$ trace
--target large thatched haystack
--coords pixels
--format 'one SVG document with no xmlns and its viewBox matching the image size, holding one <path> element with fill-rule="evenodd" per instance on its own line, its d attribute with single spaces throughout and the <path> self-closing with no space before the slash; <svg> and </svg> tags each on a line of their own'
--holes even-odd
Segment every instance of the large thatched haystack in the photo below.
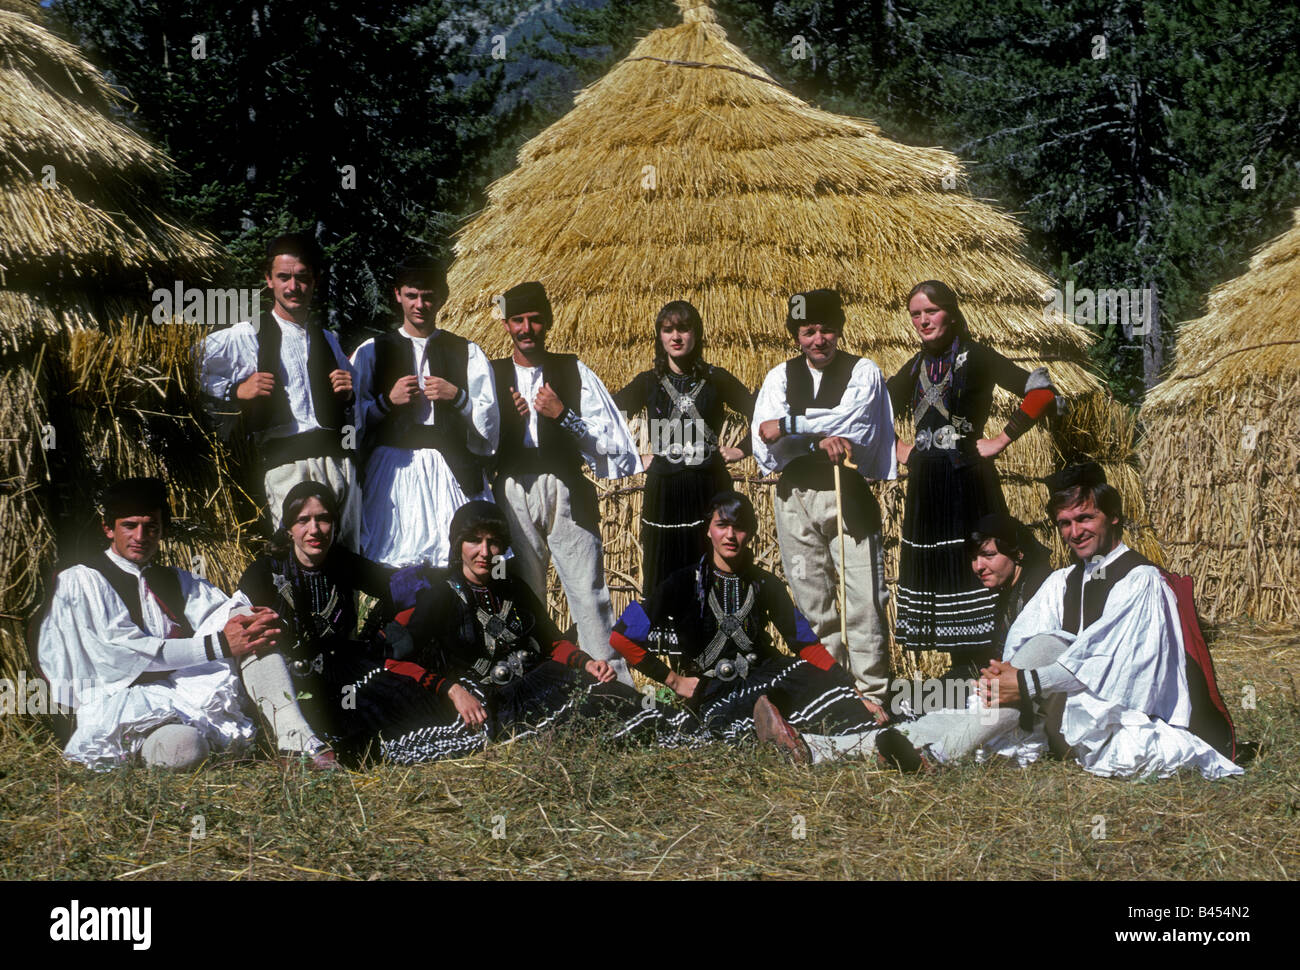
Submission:
<svg viewBox="0 0 1300 970">
<path fill-rule="evenodd" d="M 708 330 L 711 358 L 753 386 L 793 350 L 783 326 L 787 295 L 817 286 L 835 286 L 845 297 L 848 324 L 841 345 L 872 358 L 890 375 L 917 349 L 905 311 L 904 297 L 915 281 L 945 279 L 959 292 L 974 334 L 1029 369 L 1044 363 L 1075 406 L 1071 417 L 1026 435 L 999 462 L 1009 503 L 1019 517 L 1041 523 L 1045 490 L 1034 482 L 1070 456 L 1100 459 L 1140 524 L 1145 517 L 1134 453 L 1134 423 L 1084 365 L 1091 334 L 1043 311 L 1050 280 L 1021 260 L 1022 231 L 1010 217 L 966 194 L 960 159 L 944 150 L 907 147 L 889 140 L 869 121 L 831 114 L 799 101 L 728 41 L 707 6 L 680 0 L 684 23 L 650 34 L 603 78 L 579 94 L 573 110 L 521 148 L 518 168 L 491 186 L 489 206 L 459 233 L 446 321 L 499 356 L 509 344 L 492 311 L 492 296 L 519 280 L 538 279 L 546 284 L 555 310 L 554 349 L 578 352 L 614 390 L 652 362 L 652 318 L 665 301 L 684 297 L 700 308 Z M 638 486 L 608 490 L 604 510 L 612 585 L 620 602 L 639 585 Z M 897 551 L 903 486 L 882 487 L 888 552 Z M 999 431 L 1015 402 L 1000 391 L 989 431 Z M 747 483 L 767 523 L 772 522 L 769 486 Z M 770 524 L 757 552 L 770 566 L 779 561 Z M 1136 541 L 1149 555 L 1157 552 L 1144 533 Z M 756 474 L 752 460 L 739 468 L 749 478 Z"/>
<path fill-rule="evenodd" d="M 1300 406 L 1300 209 L 1295 210 L 1295 226 L 1263 247 L 1252 259 L 1248 271 L 1213 290 L 1205 315 L 1180 327 L 1176 358 L 1166 379 L 1149 392 L 1142 413 L 1146 483 L 1152 498 L 1152 523 L 1173 567 L 1196 578 L 1200 610 L 1216 620 L 1249 614 L 1259 619 L 1295 621 L 1300 615 L 1300 444 L 1291 425 L 1293 405 Z"/>
<path fill-rule="evenodd" d="M 0 670 L 11 674 L 22 662 L 21 628 L 41 597 L 57 552 L 65 562 L 103 542 L 94 532 L 91 509 L 95 494 L 105 483 L 130 474 L 157 474 L 169 481 L 178 522 L 167 553 L 171 561 L 190 565 L 199 554 L 209 576 L 225 584 L 245 557 L 238 545 L 240 510 L 219 469 L 220 462 L 196 420 L 191 326 L 149 323 L 153 290 L 208 278 L 219 259 L 212 239 L 184 228 L 156 206 L 170 162 L 109 114 L 117 97 L 102 76 L 72 47 L 43 28 L 36 4 L 0 1 L 0 410 L 6 430 L 0 441 Z"/>
</svg>

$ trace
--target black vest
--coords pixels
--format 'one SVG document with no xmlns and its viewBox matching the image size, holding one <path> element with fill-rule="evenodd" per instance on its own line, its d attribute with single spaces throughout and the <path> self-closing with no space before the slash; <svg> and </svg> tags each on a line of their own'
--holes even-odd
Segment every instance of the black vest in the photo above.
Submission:
<svg viewBox="0 0 1300 970">
<path fill-rule="evenodd" d="M 1077 634 L 1100 619 L 1110 592 L 1117 583 L 1136 567 L 1144 565 L 1155 565 L 1135 551 L 1130 549 L 1110 563 L 1104 566 L 1104 573 L 1083 584 L 1084 563 L 1077 563 L 1071 570 L 1066 580 L 1062 621 L 1064 629 L 1073 634 Z M 1082 598 L 1083 621 L 1080 627 L 1080 604 Z"/>
<path fill-rule="evenodd" d="M 257 371 L 275 374 L 276 386 L 268 397 L 246 402 L 245 411 L 250 429 L 256 432 L 289 421 L 292 415 L 287 391 L 283 384 L 281 360 L 282 329 L 270 311 L 264 311 L 260 314 L 257 335 L 258 352 Z M 338 366 L 320 324 L 313 322 L 306 324 L 308 347 L 308 367 L 312 404 L 316 421 L 324 429 L 337 433 L 345 422 L 345 407 L 334 392 L 329 375 Z"/>
<path fill-rule="evenodd" d="M 465 493 L 472 496 L 482 490 L 482 461 L 467 448 L 467 418 L 448 401 L 436 401 L 432 404 L 435 422 L 432 426 L 414 420 L 413 408 L 395 406 L 380 422 L 368 444 L 410 449 L 430 448 L 439 452 L 447 463 Z M 374 339 L 374 392 L 387 394 L 399 379 L 406 376 L 419 376 L 412 358 L 410 341 L 398 331 L 391 331 Z M 427 340 L 425 355 L 431 375 L 443 378 L 459 388 L 467 391 L 468 339 L 440 330 Z"/>
<path fill-rule="evenodd" d="M 161 602 L 170 618 L 179 628 L 179 636 L 184 638 L 193 637 L 194 631 L 185 614 L 185 601 L 178 574 L 173 568 L 150 564 L 143 568 L 144 578 L 150 589 Z M 84 564 L 97 571 L 104 577 L 126 606 L 129 616 L 136 626 L 144 630 L 143 616 L 137 578 L 116 564 L 104 552 L 87 560 Z"/>
<path fill-rule="evenodd" d="M 817 393 L 813 394 L 812 375 L 803 355 L 785 362 L 786 398 L 791 416 L 802 416 L 811 407 L 831 409 L 841 402 L 859 357 L 839 349 L 823 372 Z M 858 540 L 881 529 L 881 516 L 878 503 L 862 475 L 852 469 L 841 469 L 845 532 Z M 819 448 L 806 455 L 790 461 L 781 472 L 777 494 L 786 499 L 794 488 L 834 490 L 834 468 L 825 452 Z"/>
<path fill-rule="evenodd" d="M 537 424 L 538 436 L 537 447 L 524 447 L 526 419 L 516 411 L 510 389 L 517 383 L 513 357 L 492 360 L 492 364 L 501 419 L 497 466 L 499 474 L 550 473 L 565 477 L 581 476 L 584 462 L 579 444 L 574 436 L 560 427 L 558 421 L 539 414 Z M 581 380 L 576 355 L 548 352 L 542 366 L 543 377 L 564 404 L 576 414 L 581 415 Z"/>
</svg>

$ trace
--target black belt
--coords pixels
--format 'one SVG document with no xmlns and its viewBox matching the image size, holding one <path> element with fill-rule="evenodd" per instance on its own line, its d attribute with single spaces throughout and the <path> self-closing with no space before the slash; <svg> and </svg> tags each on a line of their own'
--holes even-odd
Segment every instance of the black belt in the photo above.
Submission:
<svg viewBox="0 0 1300 970">
<path fill-rule="evenodd" d="M 338 430 L 315 429 L 283 437 L 265 438 L 260 444 L 265 471 L 297 461 L 318 458 L 331 458 L 340 460 L 351 455 L 342 448 L 342 432 Z"/>
</svg>

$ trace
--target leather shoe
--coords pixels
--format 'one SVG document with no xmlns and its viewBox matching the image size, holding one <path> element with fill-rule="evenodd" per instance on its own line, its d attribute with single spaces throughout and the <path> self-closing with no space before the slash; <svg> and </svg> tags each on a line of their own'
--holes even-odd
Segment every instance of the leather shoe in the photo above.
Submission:
<svg viewBox="0 0 1300 970">
<path fill-rule="evenodd" d="M 884 767 L 891 767 L 905 773 L 916 773 L 931 768 L 921 754 L 901 732 L 894 728 L 886 728 L 879 731 L 876 736 L 876 748 L 878 759 Z"/>
<path fill-rule="evenodd" d="M 807 764 L 812 762 L 811 753 L 806 743 L 800 736 L 797 730 L 787 722 L 767 696 L 763 694 L 756 703 L 753 714 L 757 736 L 760 742 L 774 744 L 783 750 L 795 763 Z"/>
</svg>

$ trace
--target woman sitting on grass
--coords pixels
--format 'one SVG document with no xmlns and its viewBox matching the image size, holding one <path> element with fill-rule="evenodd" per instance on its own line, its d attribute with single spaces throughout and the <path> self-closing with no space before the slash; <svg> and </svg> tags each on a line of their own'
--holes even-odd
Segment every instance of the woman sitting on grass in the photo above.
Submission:
<svg viewBox="0 0 1300 970">
<path fill-rule="evenodd" d="M 794 606 L 785 585 L 773 575 L 754 565 L 747 544 L 758 523 L 750 500 L 735 491 L 714 495 L 704 512 L 710 550 L 697 564 L 676 571 L 662 583 L 646 610 L 634 603 L 624 611 L 610 641 L 641 674 L 665 684 L 687 701 L 708 737 L 734 744 L 756 730 L 759 740 L 782 746 L 797 762 L 818 761 L 834 747 L 827 736 L 871 731 L 889 720 L 883 709 L 862 697 L 848 672 L 835 663 Z M 781 654 L 767 630 L 770 621 L 798 657 Z M 651 651 L 664 652 L 673 664 L 671 668 Z"/>
<path fill-rule="evenodd" d="M 389 571 L 334 543 L 339 504 L 332 490 L 324 484 L 308 481 L 294 486 L 283 501 L 281 523 L 266 554 L 251 563 L 238 584 L 254 605 L 274 608 L 285 622 L 285 634 L 277 651 L 246 660 L 241 671 L 246 687 L 275 736 L 281 755 L 307 757 L 310 768 L 327 770 L 338 766 L 331 747 L 351 763 L 360 762 L 368 752 L 399 761 L 410 760 L 405 748 L 411 731 L 433 722 L 440 713 L 434 697 L 414 680 L 385 669 L 382 642 L 366 643 L 352 639 L 357 624 L 356 591 L 386 597 Z"/>
<path fill-rule="evenodd" d="M 407 626 L 414 648 L 411 660 L 431 673 L 430 686 L 444 705 L 440 724 L 419 732 L 418 761 L 460 757 L 483 749 L 488 742 L 519 739 L 577 718 L 611 718 L 618 724 L 611 735 L 614 740 L 656 739 L 672 744 L 678 728 L 689 720 L 684 712 L 668 713 L 642 703 L 641 694 L 618 682 L 608 662 L 594 659 L 563 637 L 527 584 L 508 573 L 503 556 L 510 543 L 509 525 L 495 503 L 473 500 L 457 510 L 450 523 L 451 561 L 447 568 L 430 570 L 431 583 L 419 592 Z"/>
</svg>

